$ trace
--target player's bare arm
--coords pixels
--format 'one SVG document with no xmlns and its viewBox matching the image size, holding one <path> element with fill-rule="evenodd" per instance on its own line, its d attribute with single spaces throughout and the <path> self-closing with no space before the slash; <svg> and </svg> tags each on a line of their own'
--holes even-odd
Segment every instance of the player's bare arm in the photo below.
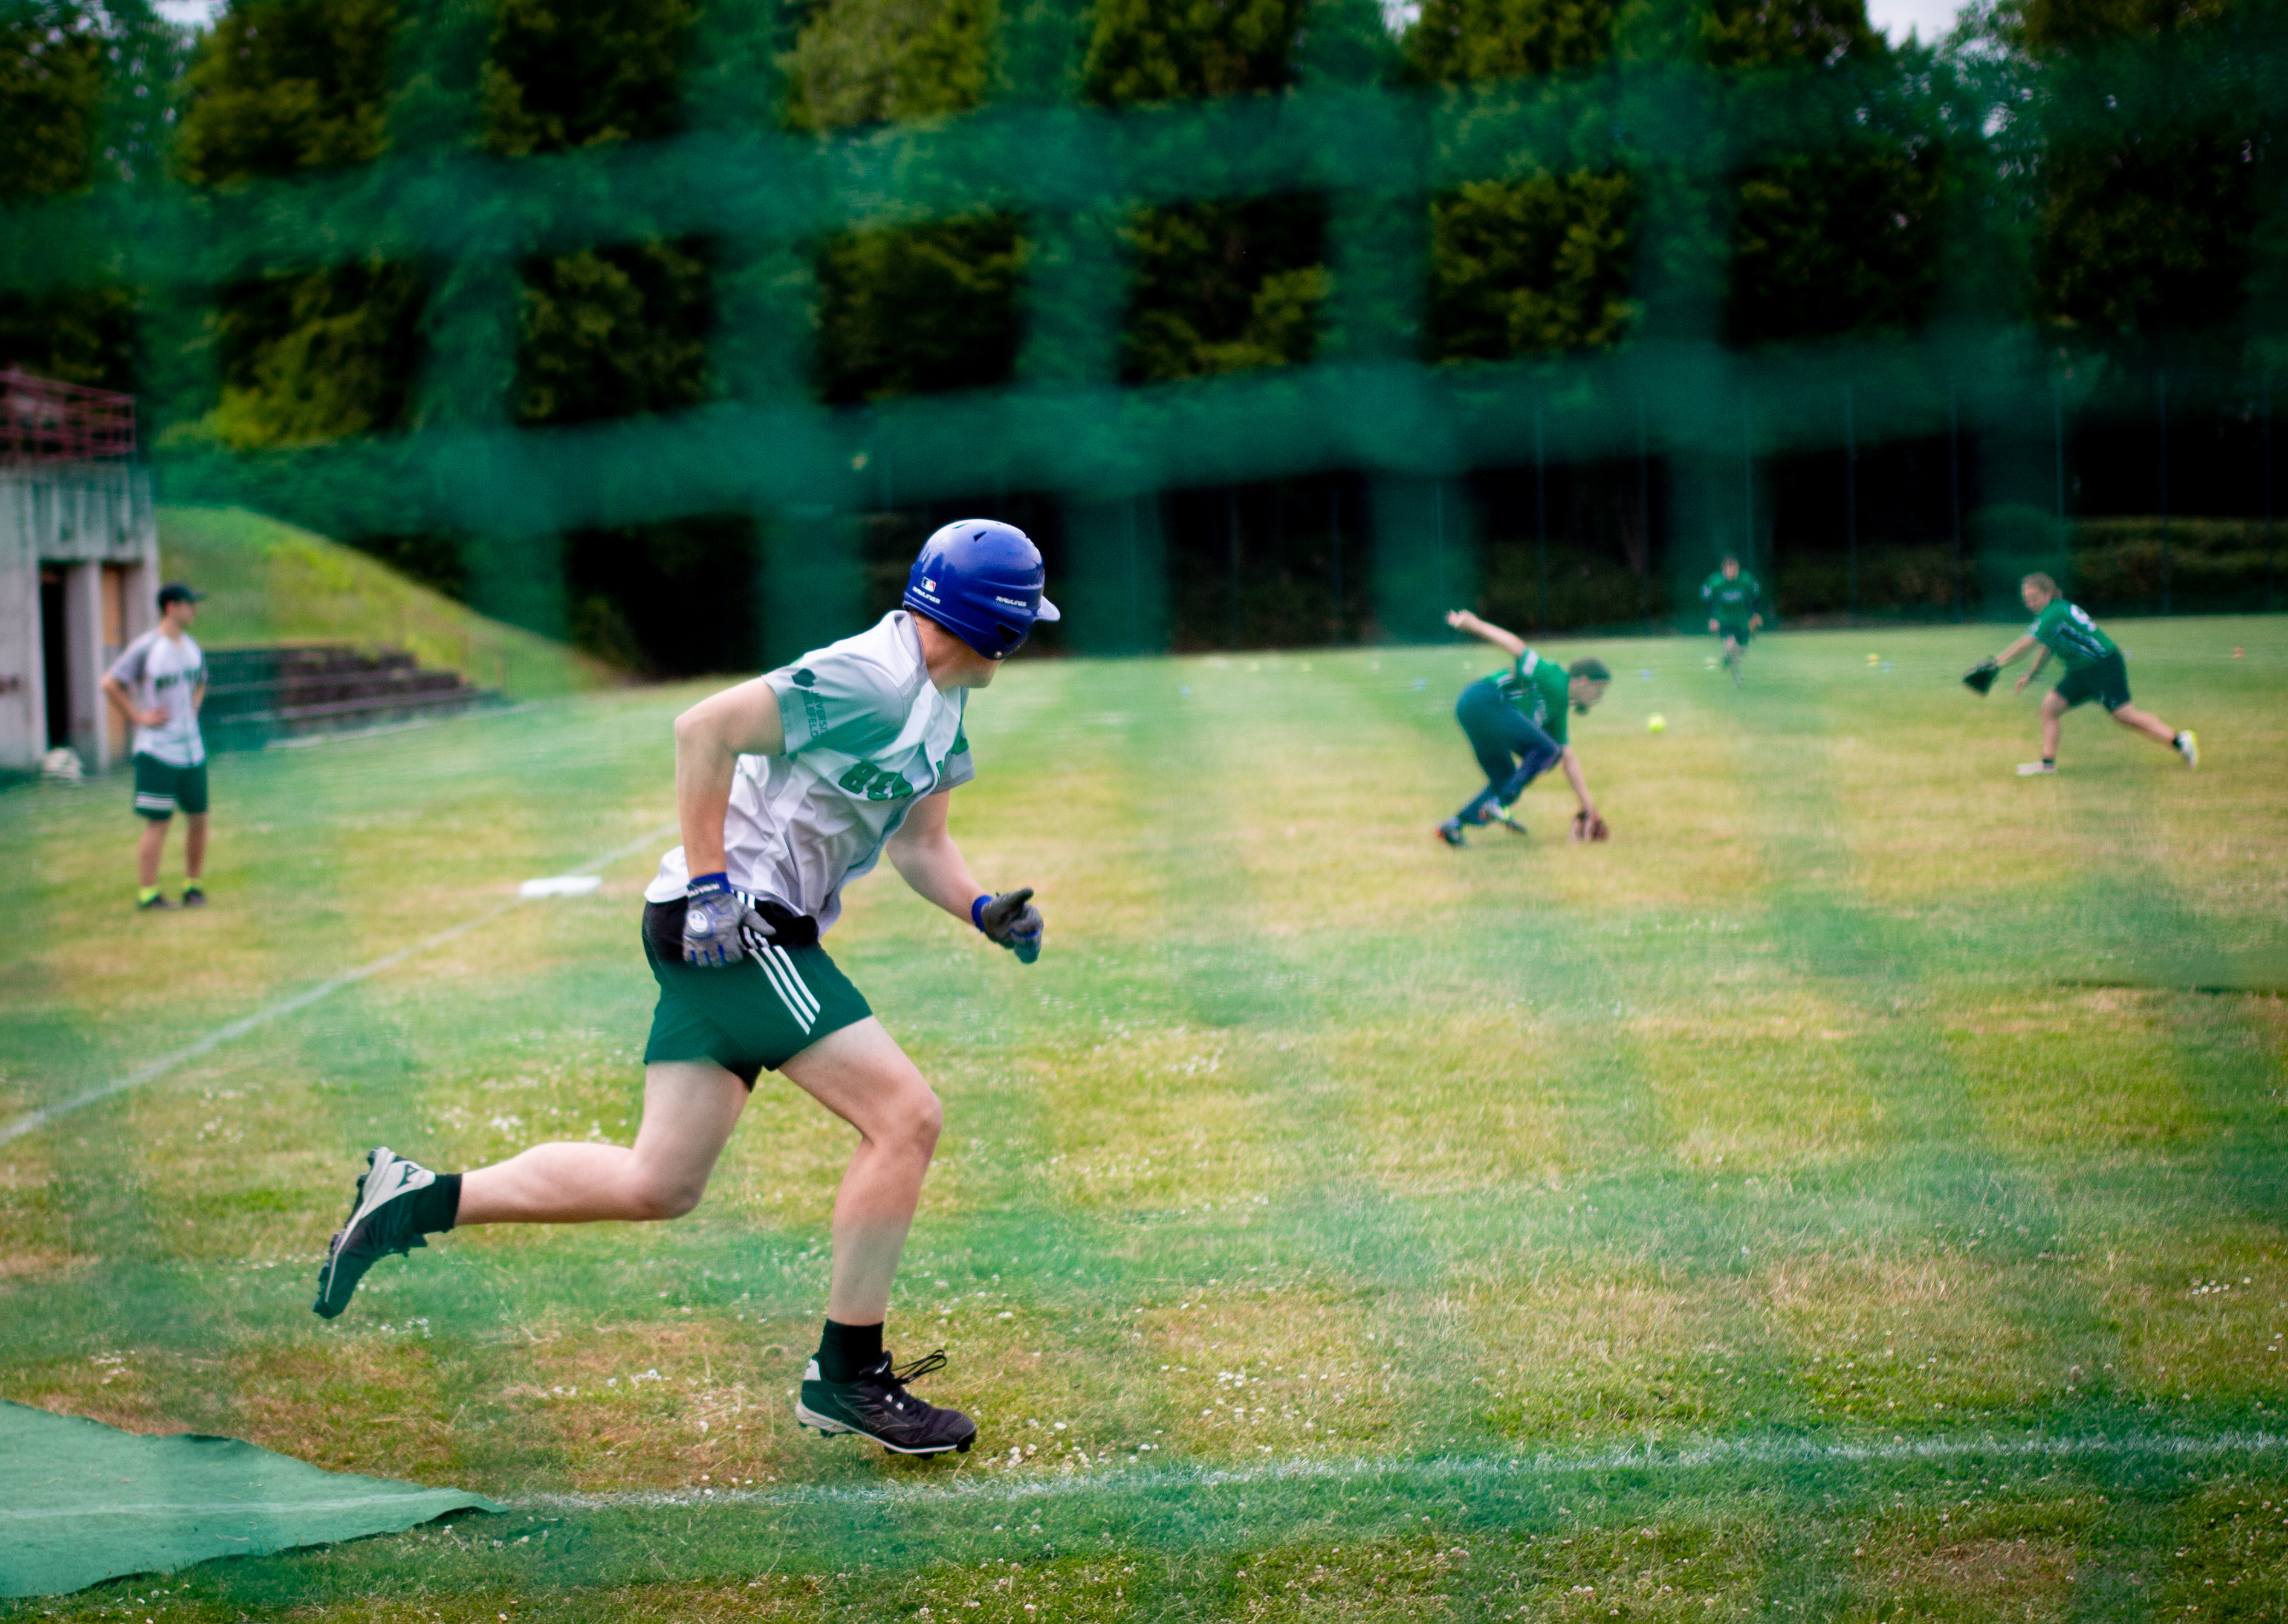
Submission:
<svg viewBox="0 0 2288 1624">
<path fill-rule="evenodd" d="M 137 708 L 124 686 L 112 675 L 105 674 L 99 685 L 107 701 L 130 723 L 139 727 L 157 728 L 164 725 L 168 719 L 166 712 L 155 707 L 147 710 Z M 204 690 L 202 686 L 194 705 L 203 700 Z"/>
<path fill-rule="evenodd" d="M 1586 785 L 1585 773 L 1577 754 L 1569 743 L 1563 749 L 1560 759 L 1562 769 L 1576 796 L 1582 813 L 1593 820 L 1598 815 L 1593 798 Z"/>
<path fill-rule="evenodd" d="M 963 921 L 969 921 L 972 905 L 986 891 L 973 876 L 948 828 L 951 790 L 928 796 L 910 812 L 901 828 L 886 844 L 886 853 L 896 871 L 913 891 Z"/>
<path fill-rule="evenodd" d="M 2030 667 L 2017 680 L 2013 691 L 2022 693 L 2034 679 L 2047 663 L 2050 651 L 2046 647 L 2041 649 Z"/>
<path fill-rule="evenodd" d="M 688 869 L 695 874 L 715 874 L 725 867 L 724 827 L 739 756 L 774 756 L 784 751 L 784 733 L 777 694 L 767 678 L 757 677 L 708 696 L 680 714 L 675 721 L 677 806 Z"/>
<path fill-rule="evenodd" d="M 1447 614 L 1446 620 L 1450 627 L 1478 638 L 1500 648 L 1513 659 L 1521 655 L 1528 646 L 1522 638 L 1505 630 L 1485 621 L 1469 610 L 1455 610 Z"/>
</svg>

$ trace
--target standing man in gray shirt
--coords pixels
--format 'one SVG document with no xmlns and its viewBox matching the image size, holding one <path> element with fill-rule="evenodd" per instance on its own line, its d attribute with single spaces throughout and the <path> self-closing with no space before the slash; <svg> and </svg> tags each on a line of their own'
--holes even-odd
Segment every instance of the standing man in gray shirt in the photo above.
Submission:
<svg viewBox="0 0 2288 1624">
<path fill-rule="evenodd" d="M 188 632 L 203 595 L 183 582 L 170 582 L 158 592 L 159 626 L 131 642 L 105 675 L 101 686 L 109 702 L 133 725 L 134 810 L 147 820 L 138 849 L 139 910 L 171 908 L 157 882 L 168 824 L 178 809 L 187 817 L 183 907 L 202 907 L 206 900 L 201 880 L 208 834 L 208 794 L 206 758 L 197 717 L 207 680 L 203 652 Z"/>
</svg>

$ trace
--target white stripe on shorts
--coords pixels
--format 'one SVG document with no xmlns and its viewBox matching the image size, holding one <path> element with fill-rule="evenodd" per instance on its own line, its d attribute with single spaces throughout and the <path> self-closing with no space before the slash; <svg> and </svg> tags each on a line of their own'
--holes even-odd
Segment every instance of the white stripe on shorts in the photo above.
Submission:
<svg viewBox="0 0 2288 1624">
<path fill-rule="evenodd" d="M 782 979 L 780 967 L 773 963 L 767 951 L 755 955 L 755 961 L 791 1016 L 806 1034 L 811 1030 L 813 1019 L 796 1001 L 786 983 Z"/>
<path fill-rule="evenodd" d="M 814 1020 L 822 1007 L 799 975 L 798 970 L 786 950 L 775 945 L 767 949 L 777 956 L 781 967 L 790 982 L 800 1001 L 807 1006 Z"/>
</svg>

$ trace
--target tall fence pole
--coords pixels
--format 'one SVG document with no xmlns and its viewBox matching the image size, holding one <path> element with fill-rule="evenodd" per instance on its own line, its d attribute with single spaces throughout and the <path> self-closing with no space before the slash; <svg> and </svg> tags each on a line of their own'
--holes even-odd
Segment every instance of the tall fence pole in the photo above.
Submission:
<svg viewBox="0 0 2288 1624">
<path fill-rule="evenodd" d="M 1332 640 L 1339 643 L 1342 640 L 1344 613 L 1341 559 L 1342 536 L 1340 513 L 1340 486 L 1331 479 L 1329 486 L 1329 549 Z"/>
<path fill-rule="evenodd" d="M 1962 623 L 1966 614 L 1966 587 L 1964 573 L 1958 387 L 1955 379 L 1949 378 L 1949 424 L 1950 489 L 1953 559 L 1953 594 L 1956 622 Z"/>
<path fill-rule="evenodd" d="M 1544 407 L 1537 405 L 1535 418 L 1535 497 L 1537 553 L 1537 629 L 1545 636 L 1548 629 L 1547 594 L 1547 535 L 1545 417 Z"/>
<path fill-rule="evenodd" d="M 2167 392 L 2165 371 L 2156 374 L 2156 396 L 2157 448 L 2157 486 L 2159 514 L 2159 563 L 2160 613 L 2166 616 L 2172 610 L 2171 557 L 2169 544 L 2169 481 Z"/>
<path fill-rule="evenodd" d="M 1744 396 L 1741 405 L 1741 432 L 1743 461 L 1744 528 L 1739 554 L 1744 567 L 1752 573 L 1759 562 L 1756 556 L 1753 500 L 1753 456 L 1748 403 Z"/>
<path fill-rule="evenodd" d="M 1846 502 L 1848 565 L 1848 617 L 1855 626 L 1859 617 L 1860 585 L 1855 470 L 1856 459 L 1855 405 L 1853 387 L 1847 384 L 1844 388 Z"/>
<path fill-rule="evenodd" d="M 1236 487 L 1227 490 L 1227 522 L 1228 572 L 1228 646 L 1235 651 L 1241 645 L 1241 550 Z"/>
<path fill-rule="evenodd" d="M 1127 593 L 1128 646 L 1132 654 L 1143 653 L 1140 631 L 1140 572 L 1138 557 L 1138 506 L 1142 498 L 1132 495 L 1125 503 L 1128 589 Z"/>
<path fill-rule="evenodd" d="M 2062 377 L 2054 377 L 2054 454 L 2055 520 L 2057 529 L 2056 544 L 2062 559 L 2068 546 L 2066 511 L 2065 464 L 2062 424 Z"/>
<path fill-rule="evenodd" d="M 1638 479 L 1643 557 L 1643 600 L 1645 629 L 1648 636 L 1652 630 L 1652 518 L 1650 506 L 1648 433 L 1645 399 L 1640 391 L 1637 399 L 1639 437 Z"/>
<path fill-rule="evenodd" d="M 2264 502 L 2264 530 L 2266 549 L 2267 612 L 2277 609 L 2274 519 L 2275 516 L 2272 448 L 2272 401 L 2268 368 L 2262 375 L 2262 400 L 2261 437 Z"/>
<path fill-rule="evenodd" d="M 1433 481 L 1434 533 L 1434 583 L 1441 624 L 1449 600 L 1446 581 L 1442 496 L 1444 480 Z"/>
</svg>

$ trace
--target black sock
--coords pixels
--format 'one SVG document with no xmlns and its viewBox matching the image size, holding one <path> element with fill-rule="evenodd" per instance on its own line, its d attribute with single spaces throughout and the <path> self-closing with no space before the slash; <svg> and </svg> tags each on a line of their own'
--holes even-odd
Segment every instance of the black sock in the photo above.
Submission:
<svg viewBox="0 0 2288 1624">
<path fill-rule="evenodd" d="M 2048 756 L 2045 756 L 2042 759 L 2042 764 L 2046 766 L 2054 766 L 2054 757 Z"/>
<path fill-rule="evenodd" d="M 824 1321 L 821 1343 L 816 1356 L 822 1381 L 846 1383 L 879 1362 L 883 1351 L 883 1325 L 879 1322 L 864 1326 L 844 1325 L 829 1319 Z"/>
<path fill-rule="evenodd" d="M 449 1231 L 456 1226 L 463 1176 L 458 1174 L 441 1174 L 428 1185 L 408 1195 L 412 1220 L 417 1233 L 426 1234 Z"/>
</svg>

